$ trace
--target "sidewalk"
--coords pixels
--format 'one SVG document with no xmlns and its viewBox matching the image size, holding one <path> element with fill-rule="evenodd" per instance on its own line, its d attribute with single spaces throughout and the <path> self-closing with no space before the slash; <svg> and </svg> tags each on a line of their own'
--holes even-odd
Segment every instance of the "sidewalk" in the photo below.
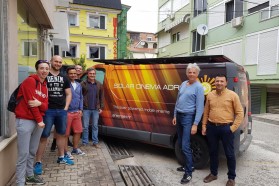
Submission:
<svg viewBox="0 0 279 186">
<path fill-rule="evenodd" d="M 71 166 L 67 165 L 58 164 L 56 163 L 57 157 L 57 148 L 55 152 L 50 152 L 50 142 L 53 140 L 49 140 L 45 154 L 43 158 L 43 171 L 42 177 L 46 183 L 45 186 L 110 186 L 125 186 L 119 171 L 117 167 L 114 163 L 111 157 L 105 144 L 101 139 L 99 143 L 101 148 L 97 149 L 93 146 L 89 146 L 81 147 L 81 150 L 87 154 L 82 156 L 78 155 L 74 155 L 74 160 L 75 164 Z M 15 178 L 7 185 L 10 186 L 16 186 Z"/>
<path fill-rule="evenodd" d="M 253 120 L 259 120 L 257 121 L 267 122 L 267 123 L 279 125 L 279 114 L 276 114 L 266 113 L 264 114 L 253 114 L 252 116 Z"/>
</svg>

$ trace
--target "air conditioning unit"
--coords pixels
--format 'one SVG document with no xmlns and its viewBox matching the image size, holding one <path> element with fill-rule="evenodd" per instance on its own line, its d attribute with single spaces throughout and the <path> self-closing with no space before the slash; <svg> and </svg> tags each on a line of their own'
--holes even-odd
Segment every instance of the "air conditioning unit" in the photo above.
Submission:
<svg viewBox="0 0 279 186">
<path fill-rule="evenodd" d="M 170 15 L 170 20 L 174 20 L 175 19 L 175 15 L 176 14 L 172 13 Z"/>
<path fill-rule="evenodd" d="M 238 27 L 243 26 L 243 24 L 244 20 L 242 16 L 240 17 L 239 17 L 232 19 L 231 24 L 233 28 L 237 28 Z"/>
</svg>

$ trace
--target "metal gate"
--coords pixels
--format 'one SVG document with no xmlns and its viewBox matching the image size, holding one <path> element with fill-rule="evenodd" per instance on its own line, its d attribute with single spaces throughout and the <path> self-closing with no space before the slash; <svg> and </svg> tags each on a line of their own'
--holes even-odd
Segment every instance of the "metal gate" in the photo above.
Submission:
<svg viewBox="0 0 279 186">
<path fill-rule="evenodd" d="M 261 106 L 261 87 L 257 87 L 251 86 L 251 108 L 252 114 L 260 114 Z"/>
<path fill-rule="evenodd" d="M 279 93 L 275 92 L 268 92 L 267 95 L 267 112 L 270 113 L 274 113 L 279 114 Z"/>
</svg>

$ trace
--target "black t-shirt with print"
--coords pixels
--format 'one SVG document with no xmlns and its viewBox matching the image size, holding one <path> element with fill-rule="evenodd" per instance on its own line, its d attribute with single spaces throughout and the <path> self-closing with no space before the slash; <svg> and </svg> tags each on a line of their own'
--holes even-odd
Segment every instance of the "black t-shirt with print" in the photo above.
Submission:
<svg viewBox="0 0 279 186">
<path fill-rule="evenodd" d="M 49 109 L 64 109 L 66 102 L 66 96 L 65 89 L 70 88 L 70 82 L 67 77 L 60 73 L 56 76 L 55 76 L 49 72 L 48 76 L 47 77 L 48 97 L 48 101 L 49 105 L 48 106 Z"/>
</svg>

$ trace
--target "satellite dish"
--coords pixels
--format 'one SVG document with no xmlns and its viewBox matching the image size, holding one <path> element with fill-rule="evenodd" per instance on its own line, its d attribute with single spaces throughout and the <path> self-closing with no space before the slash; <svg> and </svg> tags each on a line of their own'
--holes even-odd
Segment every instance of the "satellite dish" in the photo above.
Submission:
<svg viewBox="0 0 279 186">
<path fill-rule="evenodd" d="M 208 29 L 207 25 L 203 24 L 201 24 L 197 26 L 197 32 L 201 35 L 206 35 L 208 33 Z"/>
<path fill-rule="evenodd" d="M 142 41 L 139 43 L 143 46 L 146 44 L 144 43 L 146 42 Z"/>
</svg>

